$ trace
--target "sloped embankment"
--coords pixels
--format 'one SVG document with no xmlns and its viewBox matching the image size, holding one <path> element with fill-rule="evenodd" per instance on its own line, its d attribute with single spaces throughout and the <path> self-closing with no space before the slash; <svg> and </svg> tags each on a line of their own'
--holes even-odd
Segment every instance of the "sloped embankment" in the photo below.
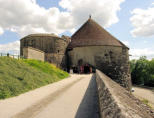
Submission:
<svg viewBox="0 0 154 118">
<path fill-rule="evenodd" d="M 46 62 L 43 62 L 35 60 L 19 60 L 6 57 L 0 57 L 0 99 L 8 98 L 9 97 L 16 96 L 20 94 L 39 87 L 58 81 L 65 78 L 69 76 L 68 73 L 65 72 L 57 68 L 53 65 Z"/>
</svg>

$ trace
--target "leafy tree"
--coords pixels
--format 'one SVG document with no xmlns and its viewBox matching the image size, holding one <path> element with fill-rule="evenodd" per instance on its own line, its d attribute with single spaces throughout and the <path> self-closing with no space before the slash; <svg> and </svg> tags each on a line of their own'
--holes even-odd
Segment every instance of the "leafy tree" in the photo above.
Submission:
<svg viewBox="0 0 154 118">
<path fill-rule="evenodd" d="M 154 86 L 154 60 L 149 61 L 149 59 L 148 61 L 144 55 L 142 58 L 141 56 L 139 60 L 132 60 L 130 63 L 131 70 L 132 82 L 134 84 L 141 85 Z"/>
<path fill-rule="evenodd" d="M 148 69 L 149 73 L 149 77 L 145 84 L 145 85 L 150 86 L 154 86 L 154 60 L 153 58 L 150 62 L 149 60 L 149 71 Z"/>
</svg>

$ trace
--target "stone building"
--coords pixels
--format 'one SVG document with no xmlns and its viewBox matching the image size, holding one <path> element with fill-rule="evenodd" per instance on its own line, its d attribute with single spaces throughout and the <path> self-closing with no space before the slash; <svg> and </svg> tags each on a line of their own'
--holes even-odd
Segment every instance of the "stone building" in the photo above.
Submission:
<svg viewBox="0 0 154 118">
<path fill-rule="evenodd" d="M 53 34 L 32 34 L 25 37 L 20 40 L 20 55 L 24 57 L 25 58 L 37 59 L 44 61 L 42 60 L 47 61 L 54 64 L 58 67 L 65 67 L 65 52 L 68 44 L 70 40 L 70 38 L 66 36 L 59 37 Z M 38 57 L 38 53 L 41 53 L 39 52 L 44 52 L 44 58 L 43 60 L 43 54 L 40 54 L 40 55 L 42 58 L 40 59 Z M 28 53 L 25 51 L 23 50 L 27 50 L 29 51 Z M 28 56 L 29 55 L 31 56 Z"/>
<path fill-rule="evenodd" d="M 68 68 L 71 69 L 84 70 L 84 72 L 90 71 L 90 68 L 97 69 L 101 70 L 103 72 L 124 87 L 128 89 L 130 88 L 131 84 L 130 72 L 129 67 L 129 57 L 128 50 L 130 49 L 121 42 L 114 37 L 109 33 L 93 20 L 90 17 L 87 22 L 81 26 L 81 28 L 72 35 L 71 40 L 71 41 L 68 46 L 67 52 L 68 56 L 68 60 L 69 60 L 67 65 L 69 65 Z"/>
<path fill-rule="evenodd" d="M 59 37 L 55 35 L 51 34 L 35 34 L 29 35 L 21 39 L 21 56 L 22 56 L 26 57 L 27 53 L 24 54 L 24 49 L 30 47 L 44 52 L 44 61 L 49 61 L 47 62 L 53 63 L 59 67 L 63 68 L 65 70 L 70 71 L 70 69 L 77 73 L 86 73 L 95 72 L 95 69 L 99 69 L 122 86 L 128 89 L 130 89 L 131 85 L 130 70 L 129 65 L 129 53 L 128 55 L 129 48 L 109 33 L 93 20 L 89 18 L 86 23 L 83 24 L 80 29 L 75 32 L 72 36 L 70 40 L 70 38 L 65 36 Z M 39 53 L 35 54 L 34 55 L 34 51 L 29 50 L 31 57 L 32 58 L 36 59 Z M 41 52 L 41 58 L 39 59 L 43 59 L 43 55 Z"/>
</svg>

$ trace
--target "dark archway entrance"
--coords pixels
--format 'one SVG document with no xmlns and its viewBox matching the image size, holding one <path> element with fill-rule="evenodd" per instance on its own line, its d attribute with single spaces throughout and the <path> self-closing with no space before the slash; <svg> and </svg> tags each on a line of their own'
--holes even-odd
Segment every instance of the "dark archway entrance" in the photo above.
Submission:
<svg viewBox="0 0 154 118">
<path fill-rule="evenodd" d="M 72 67 L 73 73 L 86 74 L 95 73 L 95 71 L 96 69 L 92 66 L 88 64 L 83 64 L 85 65 L 77 66 Z"/>
<path fill-rule="evenodd" d="M 92 73 L 91 67 L 87 64 L 84 66 L 84 72 L 85 74 Z"/>
</svg>

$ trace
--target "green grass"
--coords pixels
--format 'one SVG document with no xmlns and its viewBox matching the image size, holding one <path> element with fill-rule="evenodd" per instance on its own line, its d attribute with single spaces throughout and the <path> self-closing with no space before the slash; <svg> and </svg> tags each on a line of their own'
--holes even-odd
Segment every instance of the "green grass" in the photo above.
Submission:
<svg viewBox="0 0 154 118">
<path fill-rule="evenodd" d="M 144 99 L 140 101 L 142 101 L 142 102 L 151 108 L 152 108 L 151 105 L 150 105 L 148 100 L 146 99 Z"/>
<path fill-rule="evenodd" d="M 25 60 L 19 60 L 6 57 L 0 57 L 0 99 L 3 99 L 18 95 L 27 91 L 35 89 L 48 84 L 51 83 L 58 81 L 65 78 L 69 76 L 69 74 L 57 68 L 53 65 L 46 62 L 43 62 L 35 60 L 29 60 L 23 59 Z"/>
</svg>

